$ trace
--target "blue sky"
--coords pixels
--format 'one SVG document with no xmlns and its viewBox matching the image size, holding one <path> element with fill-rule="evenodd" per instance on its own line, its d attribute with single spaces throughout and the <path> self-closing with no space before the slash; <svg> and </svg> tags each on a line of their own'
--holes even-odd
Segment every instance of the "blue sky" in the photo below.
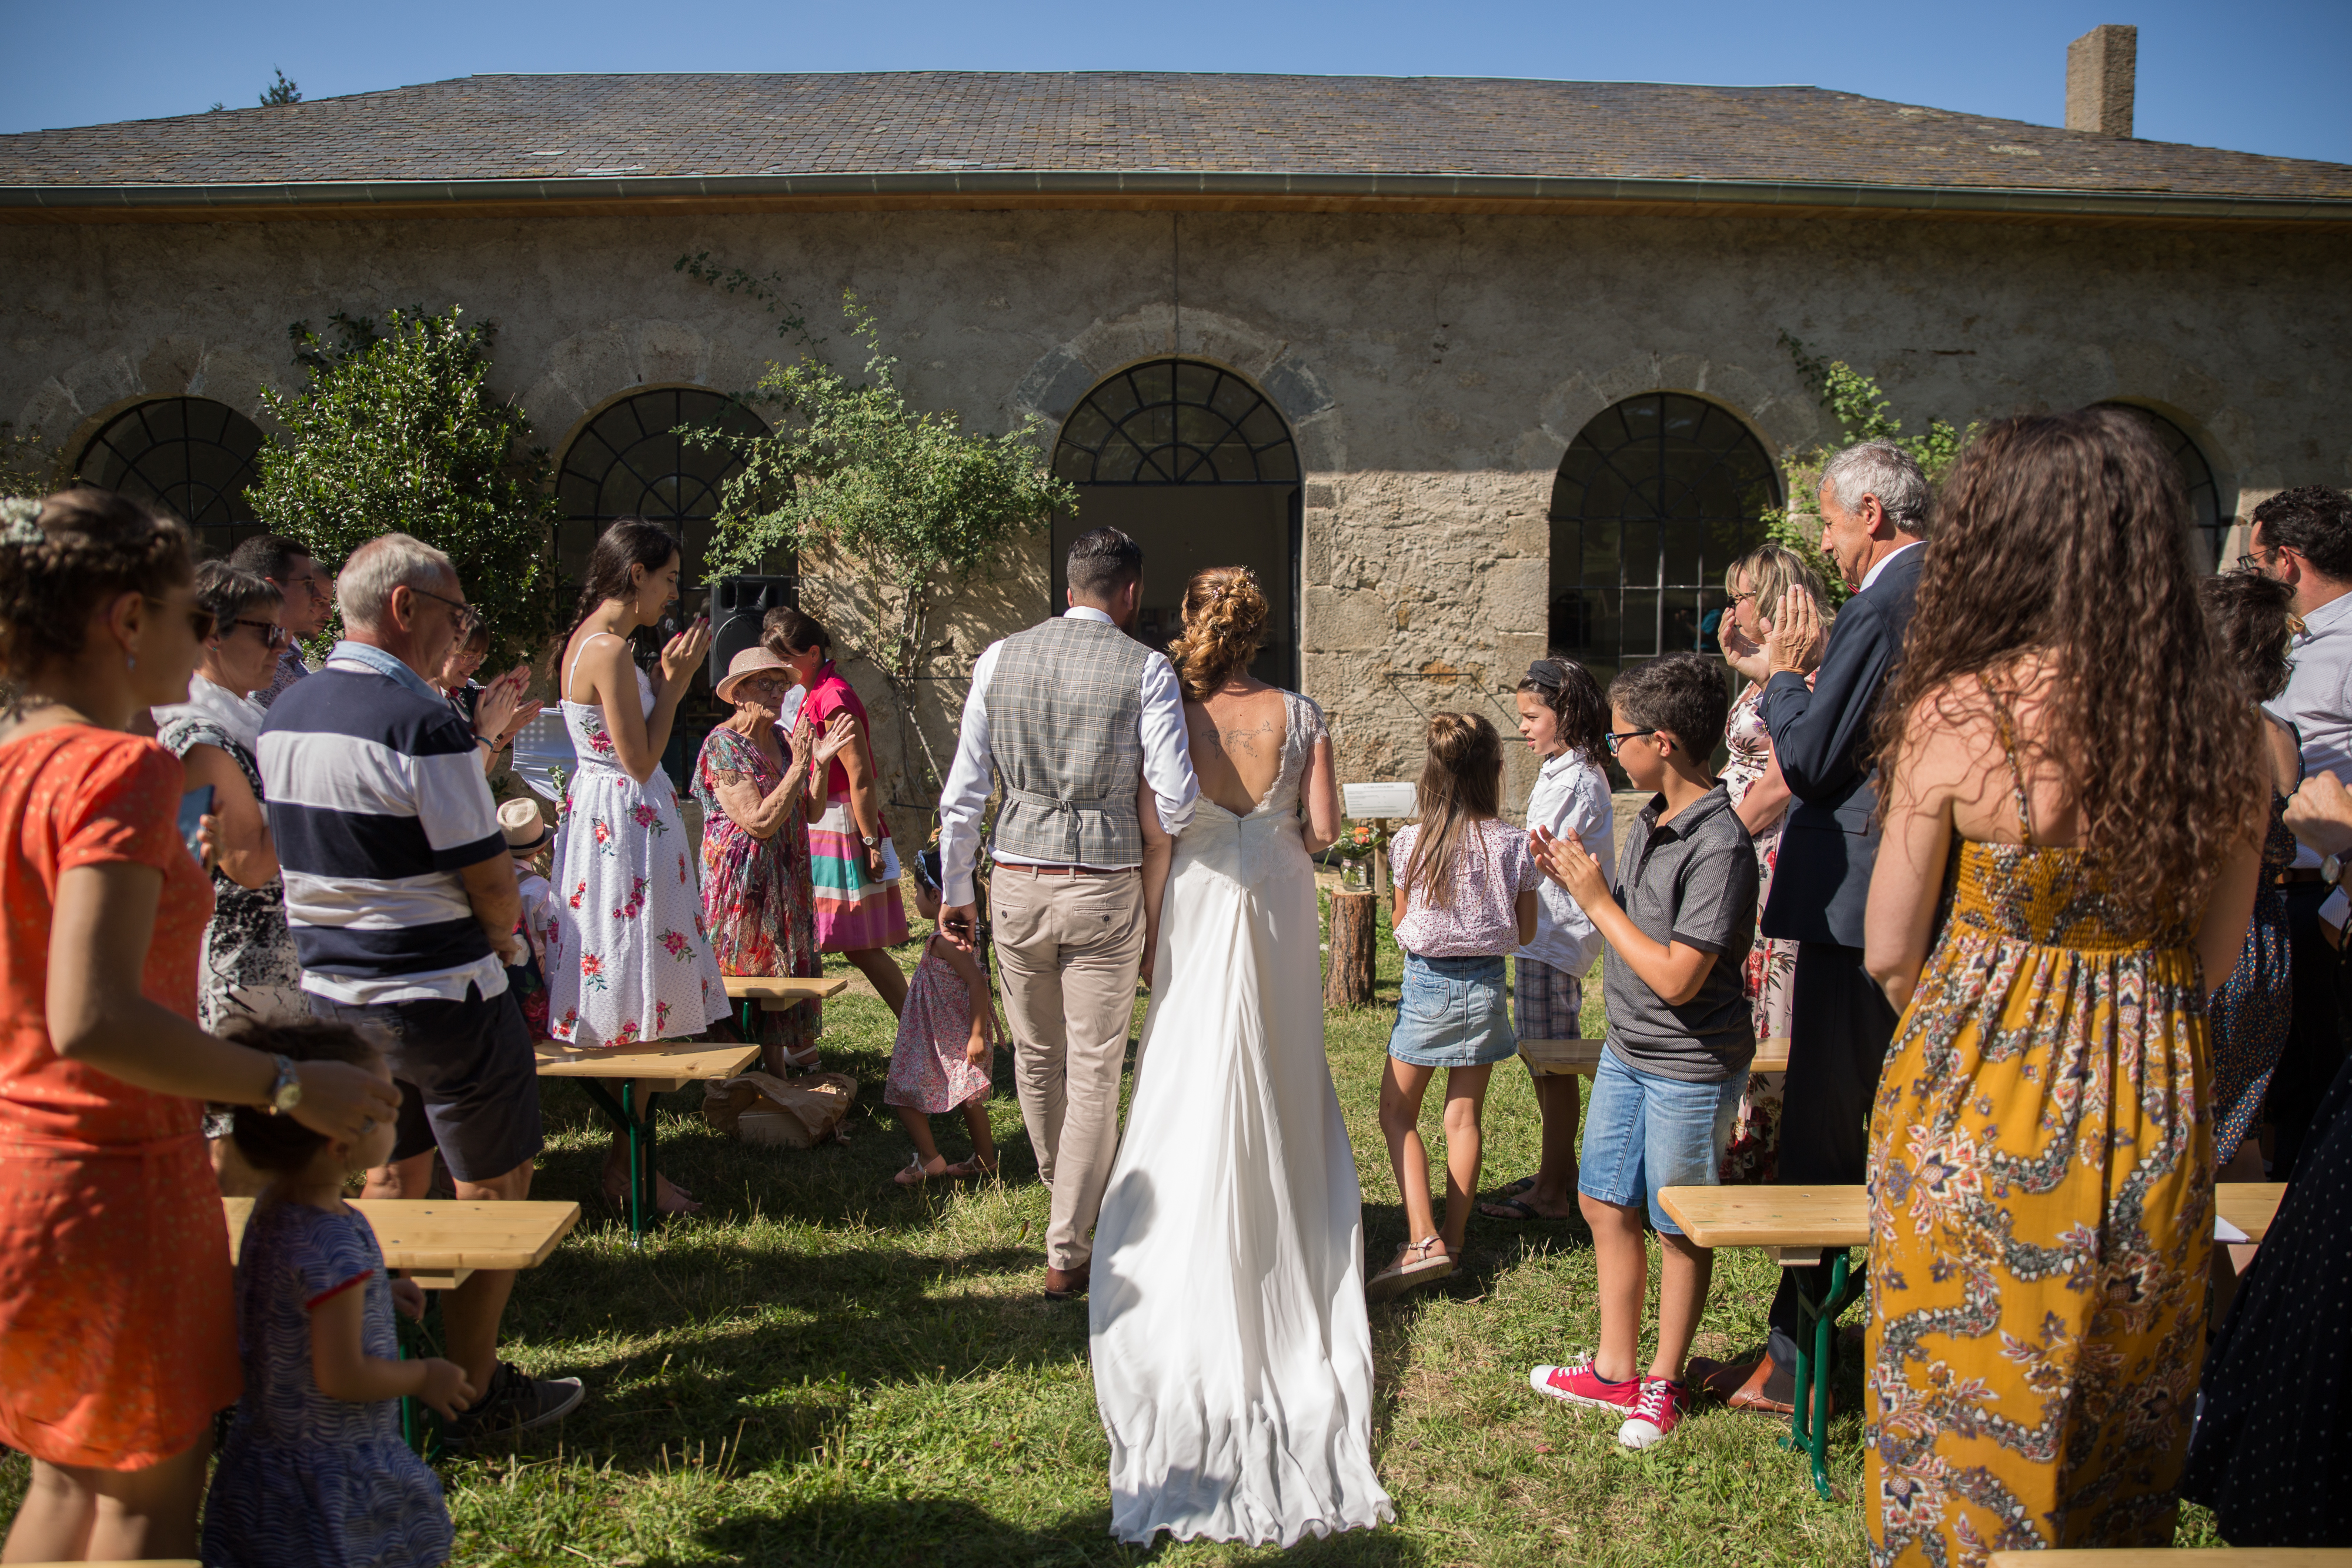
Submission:
<svg viewBox="0 0 2352 1568">
<path fill-rule="evenodd" d="M 92 10 L 54 0 L 0 0 L 0 31 L 16 63 L 0 103 L 0 132 L 152 117 L 250 104 L 279 67 L 312 99 L 478 73 L 688 70 L 1123 69 L 1529 77 L 1729 84 L 1807 83 L 1902 101 L 2048 124 L 2063 123 L 2064 45 L 2096 23 L 2138 25 L 2138 136 L 2352 163 L 2352 0 L 1990 0 L 1942 5 L 1682 0 L 1678 3 L 1472 0 L 1402 5 L 1376 0 L 1187 0 L 1182 5 L 908 0 L 894 5 L 582 0 L 564 5 L 480 0 L 397 0 L 369 5 L 306 0 L 120 0 Z"/>
</svg>

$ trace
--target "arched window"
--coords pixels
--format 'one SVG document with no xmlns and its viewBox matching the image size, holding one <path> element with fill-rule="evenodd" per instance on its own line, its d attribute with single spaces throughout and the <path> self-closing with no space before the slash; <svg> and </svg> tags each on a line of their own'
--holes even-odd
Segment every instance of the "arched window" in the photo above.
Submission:
<svg viewBox="0 0 2352 1568">
<path fill-rule="evenodd" d="M 1252 668 L 1258 678 L 1293 688 L 1297 685 L 1297 578 L 1303 518 L 1299 464 L 1289 425 L 1277 408 L 1250 381 L 1205 361 L 1164 359 L 1129 367 L 1099 382 L 1065 420 L 1055 453 L 1054 472 L 1080 489 L 1077 512 L 1055 516 L 1052 531 L 1051 611 L 1065 605 L 1066 550 L 1078 533 L 1100 525 L 1117 526 L 1136 538 L 1146 551 L 1144 598 L 1134 633 L 1148 644 L 1162 650 L 1178 631 L 1181 593 L 1194 571 L 1213 565 L 1245 565 L 1255 573 L 1269 601 L 1269 639 Z"/>
<path fill-rule="evenodd" d="M 1097 385 L 1065 422 L 1055 456 L 1055 473 L 1074 484 L 1296 484 L 1300 474 L 1287 423 L 1266 398 L 1240 376 L 1209 363 L 1171 359 L 1146 362 L 1118 372 Z"/>
<path fill-rule="evenodd" d="M 1587 662 L 1603 684 L 1623 665 L 1676 649 L 1717 652 L 1716 620 L 1725 606 L 1721 578 L 1729 563 L 1763 538 L 1759 514 L 1780 504 L 1776 466 L 1759 441 L 1728 412 L 1695 396 L 1660 392 L 1627 399 L 1601 413 L 1584 426 L 1559 465 L 1552 497 L 1549 633 L 1552 643 Z"/>
<path fill-rule="evenodd" d="M 682 427 L 714 428 L 732 434 L 762 435 L 768 428 L 748 407 L 721 393 L 698 388 L 667 388 L 630 394 L 600 412 L 577 435 L 565 453 L 556 480 L 562 517 L 558 526 L 558 564 L 564 581 L 579 582 L 598 534 L 615 517 L 636 515 L 671 527 L 682 538 L 681 584 L 698 590 L 705 584 L 704 556 L 724 482 L 741 467 L 730 451 L 693 447 L 674 432 Z"/>
<path fill-rule="evenodd" d="M 2218 481 L 2212 467 L 2192 438 L 2170 420 L 2148 408 L 2128 403 L 2103 404 L 2137 415 L 2149 426 L 2180 467 L 2189 502 L 2190 522 L 2198 568 L 2205 572 L 2219 570 L 2225 539 L 2234 519 L 2222 507 Z"/>
<path fill-rule="evenodd" d="M 257 475 L 257 458 L 266 439 L 257 425 L 226 404 L 204 398 L 176 397 L 142 402 L 116 416 L 100 430 L 80 456 L 77 471 L 87 483 L 162 506 L 194 528 L 208 553 L 225 556 L 238 539 L 261 531 L 246 492 Z"/>
</svg>

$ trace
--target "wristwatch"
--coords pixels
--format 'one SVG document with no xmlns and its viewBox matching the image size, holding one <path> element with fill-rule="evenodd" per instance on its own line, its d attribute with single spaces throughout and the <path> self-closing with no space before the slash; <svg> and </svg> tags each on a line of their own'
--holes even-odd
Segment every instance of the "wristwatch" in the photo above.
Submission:
<svg viewBox="0 0 2352 1568">
<path fill-rule="evenodd" d="M 873 836 L 861 835 L 861 840 L 865 846 L 871 848 L 878 844 L 879 841 L 878 837 Z"/>
<path fill-rule="evenodd" d="M 302 1086 L 294 1063 L 289 1058 L 281 1053 L 274 1056 L 276 1073 L 270 1091 L 267 1108 L 271 1115 L 282 1115 L 289 1113 L 298 1106 L 303 1097 Z"/>
</svg>

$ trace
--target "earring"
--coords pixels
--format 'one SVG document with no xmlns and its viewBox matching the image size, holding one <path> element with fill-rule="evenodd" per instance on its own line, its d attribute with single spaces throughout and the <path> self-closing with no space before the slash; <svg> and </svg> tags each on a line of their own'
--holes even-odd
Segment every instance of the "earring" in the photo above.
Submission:
<svg viewBox="0 0 2352 1568">
<path fill-rule="evenodd" d="M 126 671 L 135 671 L 136 664 L 135 655 L 126 655 Z"/>
</svg>

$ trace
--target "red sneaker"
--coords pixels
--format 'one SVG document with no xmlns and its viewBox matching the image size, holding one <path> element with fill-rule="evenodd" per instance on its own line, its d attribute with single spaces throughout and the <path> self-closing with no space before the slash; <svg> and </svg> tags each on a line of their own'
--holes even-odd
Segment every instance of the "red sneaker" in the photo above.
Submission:
<svg viewBox="0 0 2352 1568">
<path fill-rule="evenodd" d="M 1662 1440 L 1674 1430 L 1689 1405 L 1690 1395 L 1686 1385 L 1662 1378 L 1645 1377 L 1640 1381 L 1640 1393 L 1632 1416 L 1622 1423 L 1617 1437 L 1622 1446 L 1641 1450 Z"/>
<path fill-rule="evenodd" d="M 1638 1379 L 1614 1383 L 1600 1377 L 1593 1369 L 1591 1356 L 1588 1355 L 1569 1365 L 1537 1365 L 1528 1375 L 1529 1385 L 1538 1393 L 1565 1402 L 1601 1408 L 1630 1412 L 1636 1408 L 1644 1385 Z"/>
</svg>

